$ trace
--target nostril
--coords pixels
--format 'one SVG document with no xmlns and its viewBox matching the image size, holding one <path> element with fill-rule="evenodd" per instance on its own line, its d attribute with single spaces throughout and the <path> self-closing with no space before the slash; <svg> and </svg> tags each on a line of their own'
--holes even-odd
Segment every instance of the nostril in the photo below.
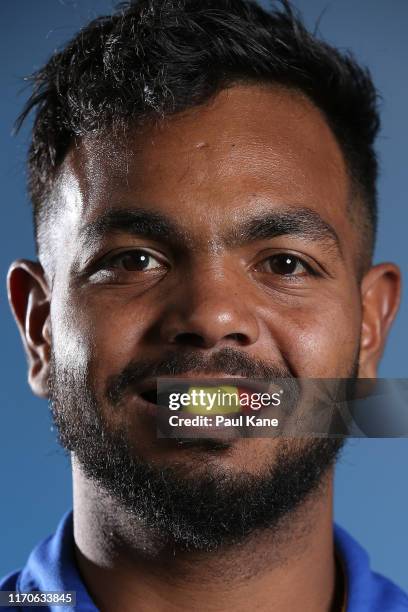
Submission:
<svg viewBox="0 0 408 612">
<path fill-rule="evenodd" d="M 176 335 L 174 339 L 174 342 L 182 345 L 199 347 L 200 348 L 204 348 L 206 345 L 204 338 L 199 334 L 188 332 L 184 332 Z"/>
<path fill-rule="evenodd" d="M 239 333 L 232 333 L 227 336 L 227 338 L 238 342 L 241 343 L 245 343 L 247 340 L 247 336 L 246 338 L 245 334 Z"/>
<path fill-rule="evenodd" d="M 183 346 L 192 346 L 198 348 L 206 348 L 217 343 L 215 338 L 206 337 L 200 334 L 191 332 L 183 332 L 176 335 L 173 340 L 173 343 Z M 228 341 L 232 341 L 241 345 L 246 345 L 249 341 L 247 334 L 236 332 L 224 336 L 221 340 Z"/>
</svg>

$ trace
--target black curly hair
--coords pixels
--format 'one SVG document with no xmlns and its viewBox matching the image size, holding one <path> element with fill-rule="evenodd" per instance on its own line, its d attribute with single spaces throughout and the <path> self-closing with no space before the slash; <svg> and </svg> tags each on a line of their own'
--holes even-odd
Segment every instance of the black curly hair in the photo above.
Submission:
<svg viewBox="0 0 408 612">
<path fill-rule="evenodd" d="M 50 194 L 57 171 L 74 139 L 93 133 L 175 113 L 206 102 L 219 91 L 235 82 L 276 83 L 302 92 L 322 111 L 342 150 L 354 190 L 363 204 L 366 233 L 365 248 L 372 256 L 377 222 L 376 183 L 378 169 L 374 143 L 379 127 L 378 96 L 368 70 L 358 64 L 350 53 L 341 53 L 306 29 L 300 17 L 286 0 L 272 2 L 268 12 L 251 0 L 137 0 L 120 4 L 113 14 L 95 19 L 86 26 L 60 51 L 55 53 L 43 67 L 31 76 L 33 91 L 16 123 L 18 129 L 33 108 L 35 113 L 28 163 L 28 185 L 33 208 L 36 241 L 38 249 L 38 230 L 43 214 L 50 204 Z"/>
</svg>

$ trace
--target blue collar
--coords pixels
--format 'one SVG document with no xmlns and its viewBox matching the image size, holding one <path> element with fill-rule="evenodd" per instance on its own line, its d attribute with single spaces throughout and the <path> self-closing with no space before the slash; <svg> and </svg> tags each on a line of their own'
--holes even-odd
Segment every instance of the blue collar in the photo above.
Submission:
<svg viewBox="0 0 408 612">
<path fill-rule="evenodd" d="M 34 590 L 45 591 L 76 591 L 76 604 L 75 609 L 83 612 L 97 612 L 98 610 L 87 590 L 80 576 L 75 556 L 73 529 L 73 513 L 72 508 L 63 515 L 54 534 L 41 542 L 34 548 L 29 557 L 26 565 L 21 572 L 17 584 L 16 590 L 27 592 Z M 60 607 L 49 606 L 50 612 L 67 612 L 74 609 L 68 606 Z"/>
<path fill-rule="evenodd" d="M 0 589 L 7 590 L 34 591 L 76 591 L 76 608 L 64 607 L 64 611 L 80 610 L 80 612 L 96 612 L 98 609 L 92 600 L 81 578 L 75 558 L 73 527 L 73 510 L 68 510 L 62 518 L 55 533 L 38 544 L 31 553 L 25 566 L 21 571 L 15 572 L 0 580 Z M 408 612 L 408 597 L 402 590 L 389 580 L 371 571 L 367 552 L 342 528 L 334 523 L 334 537 L 335 547 L 345 570 L 347 581 L 347 612 Z M 61 608 L 51 606 L 48 612 L 61 612 Z"/>
</svg>

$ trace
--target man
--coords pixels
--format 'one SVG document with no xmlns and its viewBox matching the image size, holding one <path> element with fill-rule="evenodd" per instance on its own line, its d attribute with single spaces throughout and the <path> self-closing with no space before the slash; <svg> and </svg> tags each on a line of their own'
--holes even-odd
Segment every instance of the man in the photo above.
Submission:
<svg viewBox="0 0 408 612">
<path fill-rule="evenodd" d="M 29 160 L 29 177 L 39 261 L 16 261 L 9 272 L 9 298 L 28 356 L 30 385 L 36 395 L 49 399 L 62 446 L 72 453 L 74 512 L 67 512 L 54 535 L 38 545 L 21 571 L 11 573 L 0 584 L 1 590 L 76 592 L 76 610 L 143 610 L 394 611 L 408 610 L 408 598 L 395 584 L 371 571 L 366 553 L 332 518 L 333 466 L 343 441 L 331 437 L 170 440 L 157 438 L 152 393 L 157 377 L 210 378 L 375 378 L 387 334 L 399 306 L 400 270 L 390 263 L 371 265 L 376 223 L 376 159 L 373 145 L 379 126 L 375 90 L 367 70 L 309 34 L 287 4 L 268 13 L 245 0 L 141 1 L 91 23 L 34 76 L 34 91 L 21 117 L 36 109 Z"/>
</svg>

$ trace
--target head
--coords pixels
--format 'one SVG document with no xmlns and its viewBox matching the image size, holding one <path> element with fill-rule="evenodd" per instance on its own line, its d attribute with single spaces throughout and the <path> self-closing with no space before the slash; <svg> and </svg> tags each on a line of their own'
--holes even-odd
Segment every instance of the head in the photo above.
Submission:
<svg viewBox="0 0 408 612">
<path fill-rule="evenodd" d="M 130 514 L 183 546 L 210 549 L 279 523 L 321 488 L 342 444 L 337 439 L 248 439 L 225 443 L 180 445 L 156 439 L 155 424 L 140 397 L 148 381 L 160 375 L 334 378 L 375 377 L 388 330 L 399 306 L 399 270 L 394 264 L 372 264 L 376 225 L 376 157 L 373 145 L 379 124 L 374 86 L 366 69 L 308 33 L 286 2 L 269 12 L 246 0 L 141 1 L 123 5 L 115 14 L 92 22 L 34 76 L 34 91 L 19 121 L 36 109 L 29 160 L 29 187 L 33 204 L 38 262 L 16 261 L 9 272 L 9 298 L 28 355 L 29 382 L 34 393 L 49 400 L 63 446 L 72 453 L 79 469 Z M 112 402 L 111 388 L 120 389 L 120 401 Z"/>
</svg>

